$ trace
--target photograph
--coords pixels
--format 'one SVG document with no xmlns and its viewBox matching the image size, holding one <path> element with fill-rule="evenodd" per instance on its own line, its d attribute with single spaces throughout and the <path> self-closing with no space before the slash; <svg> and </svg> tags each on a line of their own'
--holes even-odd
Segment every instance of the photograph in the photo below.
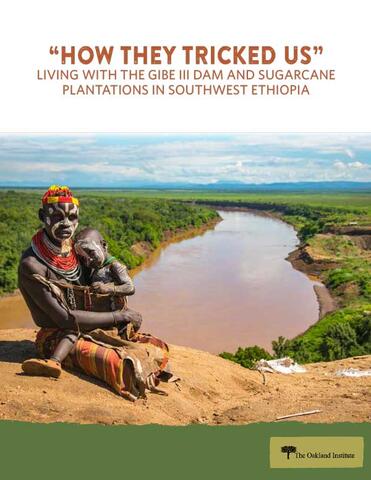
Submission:
<svg viewBox="0 0 371 480">
<path fill-rule="evenodd" d="M 0 136 L 1 203 L 0 310 L 0 368 L 3 387 L 0 396 L 2 419 L 44 423 L 61 422 L 84 424 L 236 425 L 290 420 L 319 423 L 370 422 L 371 346 L 371 135 L 367 134 L 166 134 L 17 134 Z"/>
</svg>

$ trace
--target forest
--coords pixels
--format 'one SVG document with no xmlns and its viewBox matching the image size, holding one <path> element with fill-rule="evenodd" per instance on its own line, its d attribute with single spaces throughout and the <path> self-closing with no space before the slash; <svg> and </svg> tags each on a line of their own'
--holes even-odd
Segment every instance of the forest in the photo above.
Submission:
<svg viewBox="0 0 371 480">
<path fill-rule="evenodd" d="M 98 229 L 108 242 L 110 253 L 122 261 L 130 268 L 138 266 L 145 259 L 139 255 L 136 255 L 131 248 L 135 243 L 145 241 L 153 248 L 157 247 L 166 235 L 182 230 L 197 228 L 218 217 L 216 212 L 208 208 L 165 199 L 152 199 L 128 198 L 106 194 L 100 194 L 77 192 L 80 203 L 80 218 L 79 229 L 90 226 Z M 7 190 L 0 190 L 0 295 L 14 291 L 17 287 L 17 267 L 21 254 L 30 244 L 31 238 L 41 226 L 38 216 L 38 210 L 41 205 L 42 191 L 33 191 Z"/>
</svg>

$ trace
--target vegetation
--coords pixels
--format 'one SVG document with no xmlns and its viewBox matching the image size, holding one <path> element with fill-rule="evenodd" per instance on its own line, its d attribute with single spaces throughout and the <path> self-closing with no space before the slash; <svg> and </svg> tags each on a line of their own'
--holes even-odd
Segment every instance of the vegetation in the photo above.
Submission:
<svg viewBox="0 0 371 480">
<path fill-rule="evenodd" d="M 354 238 L 342 233 L 341 228 L 352 226 L 366 228 L 371 226 L 371 192 L 332 192 L 328 194 L 303 192 L 222 192 L 202 190 L 160 190 L 94 191 L 84 190 L 74 192 L 81 200 L 81 228 L 88 225 L 95 225 L 107 239 L 112 253 L 132 268 L 142 262 L 143 258 L 133 253 L 131 245 L 144 240 L 155 248 L 168 232 L 200 226 L 218 215 L 208 206 L 246 207 L 271 212 L 294 226 L 301 241 L 323 264 L 320 279 L 328 288 L 337 301 L 339 309 L 327 315 L 302 334 L 293 339 L 279 338 L 271 343 L 275 357 L 288 355 L 300 362 L 326 361 L 356 355 L 371 353 L 371 267 L 370 244 L 362 245 Z M 36 215 L 42 191 L 2 191 L 0 193 L 1 204 L 0 236 L 1 240 L 0 257 L 0 293 L 12 291 L 16 286 L 16 268 L 21 251 L 27 246 L 32 235 L 40 225 Z M 239 348 L 234 354 L 223 351 L 222 356 L 249 368 L 260 358 L 272 358 L 269 353 L 258 346 Z"/>
<path fill-rule="evenodd" d="M 370 245 L 359 246 L 353 238 L 341 233 L 341 228 L 353 226 L 359 228 L 371 226 L 371 194 L 367 192 L 357 193 L 271 193 L 216 192 L 188 191 L 186 192 L 147 192 L 147 196 L 151 196 L 182 199 L 208 205 L 230 207 L 244 207 L 271 212 L 294 226 L 303 245 L 307 245 L 324 264 L 319 278 L 329 289 L 339 305 L 339 310 L 327 315 L 304 333 L 291 340 L 280 337 L 271 343 L 275 358 L 290 356 L 299 362 L 307 362 L 324 361 L 371 353 L 371 266 Z M 221 356 L 251 369 L 257 358 L 269 358 L 270 354 L 257 346 L 238 349 L 235 353 L 222 352 Z"/>
<path fill-rule="evenodd" d="M 233 354 L 226 352 L 220 354 L 221 357 L 238 363 L 244 367 L 252 369 L 257 361 L 261 359 L 265 359 L 269 360 L 273 358 L 266 350 L 256 345 L 252 347 L 243 348 L 239 347 L 237 351 Z"/>
<path fill-rule="evenodd" d="M 371 354 L 371 305 L 364 305 L 357 308 L 352 307 L 344 308 L 329 314 L 312 326 L 303 334 L 291 340 L 281 339 L 281 342 L 272 342 L 273 349 L 277 357 L 290 356 L 300 363 L 304 363 L 322 361 L 330 361 L 357 355 Z"/>
<path fill-rule="evenodd" d="M 89 226 L 93 226 L 99 230 L 108 242 L 111 254 L 123 261 L 130 269 L 141 263 L 145 259 L 132 251 L 131 246 L 138 242 L 148 242 L 151 249 L 157 247 L 167 234 L 183 229 L 196 228 L 217 217 L 217 213 L 207 208 L 164 199 L 141 199 L 99 194 L 95 195 L 90 193 L 78 195 L 81 203 L 79 229 Z M 21 191 L 1 190 L 0 198 L 0 294 L 14 291 L 17 287 L 17 267 L 21 253 L 29 246 L 31 237 L 41 226 L 38 216 L 42 192 L 34 191 Z"/>
</svg>

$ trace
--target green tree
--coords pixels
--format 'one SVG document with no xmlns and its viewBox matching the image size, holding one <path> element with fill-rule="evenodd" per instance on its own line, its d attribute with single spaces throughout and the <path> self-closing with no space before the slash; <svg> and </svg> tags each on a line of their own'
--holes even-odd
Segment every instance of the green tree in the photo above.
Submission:
<svg viewBox="0 0 371 480">
<path fill-rule="evenodd" d="M 239 347 L 234 355 L 228 352 L 224 352 L 220 354 L 221 357 L 232 361 L 239 364 L 244 367 L 250 369 L 254 368 L 256 362 L 262 359 L 272 359 L 272 356 L 263 348 L 256 345 L 255 346 L 243 348 Z"/>
<path fill-rule="evenodd" d="M 338 322 L 331 325 L 328 330 L 326 335 L 323 340 L 320 349 L 325 360 L 336 360 L 363 353 L 362 347 L 358 344 L 355 330 L 351 326 L 349 323 L 342 323 Z"/>
<path fill-rule="evenodd" d="M 288 356 L 290 343 L 285 337 L 281 336 L 280 335 L 276 341 L 272 341 L 272 348 L 277 358 L 281 358 L 287 356 Z"/>
</svg>

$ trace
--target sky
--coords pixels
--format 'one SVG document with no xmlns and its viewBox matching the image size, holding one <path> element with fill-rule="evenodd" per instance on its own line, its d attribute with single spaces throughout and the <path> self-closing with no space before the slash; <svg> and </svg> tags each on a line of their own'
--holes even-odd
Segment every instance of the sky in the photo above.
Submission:
<svg viewBox="0 0 371 480">
<path fill-rule="evenodd" d="M 52 184 L 63 184 L 73 187 L 102 187 L 113 188 L 168 184 L 203 185 L 230 182 L 236 182 L 260 184 L 265 183 L 315 181 L 371 181 L 371 134 L 134 134 L 33 134 L 21 135 L 0 135 L 0 186 L 46 186 Z"/>
</svg>

